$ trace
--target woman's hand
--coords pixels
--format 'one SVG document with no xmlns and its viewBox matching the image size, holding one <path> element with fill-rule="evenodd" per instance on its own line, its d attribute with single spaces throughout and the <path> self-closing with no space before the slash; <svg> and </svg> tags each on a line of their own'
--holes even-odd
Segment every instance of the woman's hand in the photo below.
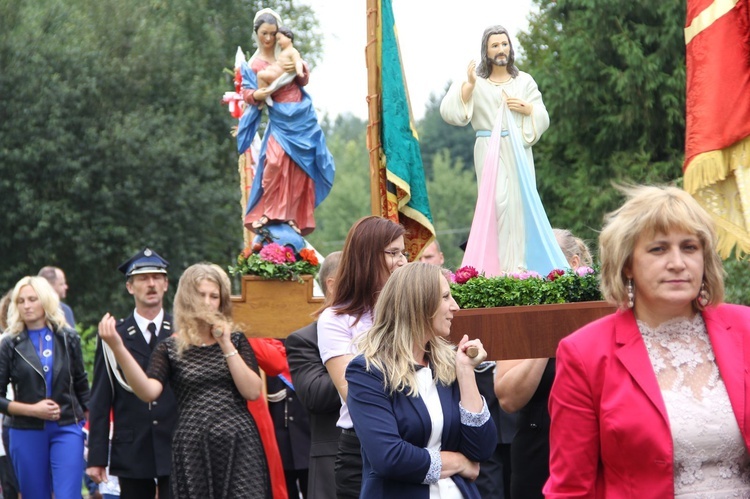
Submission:
<svg viewBox="0 0 750 499">
<path fill-rule="evenodd" d="M 116 330 L 116 319 L 108 313 L 106 313 L 101 320 L 98 327 L 99 337 L 114 350 L 123 345 L 122 339 Z"/>
<path fill-rule="evenodd" d="M 44 420 L 55 421 L 60 418 L 60 408 L 57 403 L 50 399 L 45 399 L 33 404 L 31 404 L 29 408 L 30 416 Z"/>
<path fill-rule="evenodd" d="M 518 98 L 508 97 L 506 101 L 508 106 L 510 110 L 527 116 L 531 115 L 533 109 L 533 105 L 523 100 Z"/>
<path fill-rule="evenodd" d="M 94 466 L 86 468 L 86 473 L 95 483 L 99 484 L 103 482 L 107 482 L 106 468 L 102 466 Z"/>
<path fill-rule="evenodd" d="M 487 353 L 479 339 L 469 340 L 468 335 L 464 335 L 458 345 L 456 359 L 456 368 L 466 367 L 472 370 L 487 358 Z M 467 351 L 471 346 L 477 349 L 477 355 L 473 357 L 468 356 Z"/>
<path fill-rule="evenodd" d="M 475 480 L 478 476 L 480 467 L 479 463 L 471 461 L 460 452 L 448 451 L 440 451 L 442 466 L 440 478 L 448 478 L 457 474 L 469 480 Z"/>
<path fill-rule="evenodd" d="M 235 350 L 235 348 L 231 341 L 231 328 L 229 324 L 225 321 L 221 321 L 212 325 L 212 334 L 213 336 L 222 348 L 225 353 Z"/>
</svg>

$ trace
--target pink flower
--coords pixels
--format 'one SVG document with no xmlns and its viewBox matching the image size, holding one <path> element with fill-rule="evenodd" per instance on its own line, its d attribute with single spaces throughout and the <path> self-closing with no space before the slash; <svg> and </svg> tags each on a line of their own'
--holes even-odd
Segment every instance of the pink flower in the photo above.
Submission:
<svg viewBox="0 0 750 499">
<path fill-rule="evenodd" d="M 521 272 L 508 274 L 512 277 L 518 279 L 523 280 L 531 278 L 541 278 L 542 276 L 538 273 L 534 271 L 523 271 Z"/>
<path fill-rule="evenodd" d="M 283 247 L 276 243 L 269 243 L 260 250 L 259 255 L 263 260 L 271 262 L 275 264 L 282 264 L 286 262 L 286 254 L 285 254 L 287 250 Z"/>
<path fill-rule="evenodd" d="M 589 274 L 593 274 L 594 272 L 595 271 L 591 268 L 586 266 L 581 266 L 576 269 L 576 271 L 577 275 L 582 277 Z"/>
<path fill-rule="evenodd" d="M 291 263 L 296 262 L 296 258 L 293 251 L 291 249 L 287 248 L 285 250 L 285 257 L 287 262 Z"/>
<path fill-rule="evenodd" d="M 459 284 L 463 284 L 472 278 L 476 277 L 479 275 L 477 270 L 471 266 L 464 266 L 457 270 L 455 274 L 455 282 Z"/>
</svg>

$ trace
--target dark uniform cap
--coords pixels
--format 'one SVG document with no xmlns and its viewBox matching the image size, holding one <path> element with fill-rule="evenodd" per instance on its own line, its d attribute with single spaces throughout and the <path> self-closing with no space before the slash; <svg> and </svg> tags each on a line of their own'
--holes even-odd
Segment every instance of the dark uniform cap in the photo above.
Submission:
<svg viewBox="0 0 750 499">
<path fill-rule="evenodd" d="M 121 264 L 118 268 L 128 278 L 134 275 L 152 273 L 157 273 L 166 274 L 169 263 L 156 253 L 148 248 L 143 249 L 128 260 Z"/>
</svg>

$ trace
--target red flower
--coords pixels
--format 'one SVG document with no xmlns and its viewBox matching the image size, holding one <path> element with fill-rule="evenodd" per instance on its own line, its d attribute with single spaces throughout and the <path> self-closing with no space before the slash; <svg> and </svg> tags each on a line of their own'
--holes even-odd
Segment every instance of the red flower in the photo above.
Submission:
<svg viewBox="0 0 750 499">
<path fill-rule="evenodd" d="M 300 256 L 306 261 L 312 265 L 316 267 L 319 263 L 316 255 L 314 250 L 307 248 L 305 248 L 300 251 Z"/>
<path fill-rule="evenodd" d="M 560 269 L 553 269 L 547 276 L 547 280 L 552 281 L 554 281 L 556 278 L 565 274 L 565 271 Z"/>
<path fill-rule="evenodd" d="M 296 258 L 293 251 L 291 249 L 287 248 L 285 250 L 285 257 L 287 262 L 291 263 L 296 262 Z"/>
<path fill-rule="evenodd" d="M 456 271 L 455 276 L 455 282 L 459 284 L 463 284 L 472 278 L 476 277 L 479 275 L 477 270 L 471 266 L 464 266 Z"/>
<path fill-rule="evenodd" d="M 241 253 L 241 256 L 245 258 L 245 259 L 249 258 L 253 251 L 251 247 L 245 247 Z"/>
</svg>

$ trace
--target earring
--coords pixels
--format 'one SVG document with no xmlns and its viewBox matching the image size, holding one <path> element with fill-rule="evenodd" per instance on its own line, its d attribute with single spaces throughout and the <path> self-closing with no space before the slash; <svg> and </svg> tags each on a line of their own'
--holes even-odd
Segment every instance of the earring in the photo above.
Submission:
<svg viewBox="0 0 750 499">
<path fill-rule="evenodd" d="M 702 282 L 700 291 L 697 300 L 700 307 L 706 307 L 706 306 L 709 302 L 709 295 L 707 289 L 706 291 L 705 282 L 706 281 Z"/>
<path fill-rule="evenodd" d="M 633 308 L 634 304 L 634 287 L 632 278 L 628 280 L 627 285 L 628 307 L 629 308 Z"/>
</svg>

